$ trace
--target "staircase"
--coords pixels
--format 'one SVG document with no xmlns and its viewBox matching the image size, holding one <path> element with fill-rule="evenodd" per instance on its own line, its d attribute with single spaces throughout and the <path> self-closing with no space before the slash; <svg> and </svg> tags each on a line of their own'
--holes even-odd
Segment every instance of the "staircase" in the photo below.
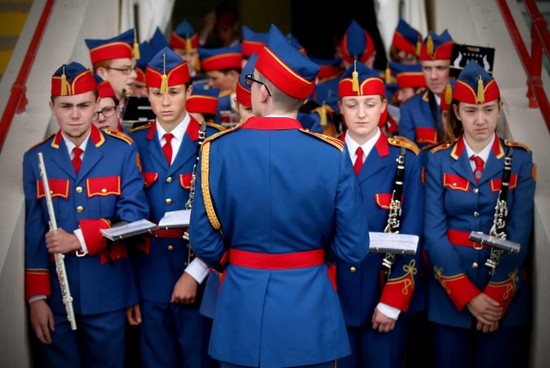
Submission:
<svg viewBox="0 0 550 368">
<path fill-rule="evenodd" d="M 32 5 L 33 0 L 0 0 L 0 81 L 8 64 L 20 33 L 26 20 L 29 11 Z"/>
</svg>

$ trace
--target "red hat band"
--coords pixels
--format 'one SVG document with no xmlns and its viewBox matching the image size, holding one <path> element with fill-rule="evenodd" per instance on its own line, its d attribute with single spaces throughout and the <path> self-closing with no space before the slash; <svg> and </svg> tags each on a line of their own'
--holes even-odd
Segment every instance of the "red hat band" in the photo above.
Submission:
<svg viewBox="0 0 550 368">
<path fill-rule="evenodd" d="M 458 101 L 465 103 L 476 104 L 481 104 L 489 102 L 499 98 L 500 94 L 498 86 L 495 80 L 493 79 L 481 88 L 478 88 L 478 91 L 474 90 L 470 85 L 462 81 L 457 80 L 453 91 L 453 98 Z"/>
<path fill-rule="evenodd" d="M 420 56 L 421 60 L 427 61 L 434 60 L 450 60 L 451 58 L 453 42 L 447 42 L 442 44 L 434 50 L 432 54 L 429 54 L 428 49 L 426 44 L 422 44 L 420 52 Z"/>
<path fill-rule="evenodd" d="M 91 91 L 95 90 L 97 86 L 96 82 L 91 72 L 88 70 L 74 77 L 70 83 L 62 76 L 52 76 L 51 83 L 51 96 L 68 96 L 82 94 Z"/>
<path fill-rule="evenodd" d="M 383 81 L 379 78 L 374 77 L 365 79 L 359 86 L 359 91 L 353 91 L 353 82 L 352 78 L 347 78 L 343 79 L 339 82 L 338 89 L 338 94 L 340 97 L 351 96 L 377 95 L 385 96 L 385 86 Z"/>
<path fill-rule="evenodd" d="M 278 88 L 290 96 L 297 98 L 307 98 L 314 90 L 316 78 L 313 79 L 313 81 L 309 81 L 295 72 L 271 51 L 268 47 L 264 47 L 263 51 L 256 64 L 256 68 L 270 81 Z"/>
<path fill-rule="evenodd" d="M 167 78 L 168 86 L 172 86 L 186 84 L 190 80 L 189 76 L 189 72 L 187 64 L 183 63 L 170 70 L 167 74 Z M 162 78 L 163 74 L 159 71 L 155 70 L 148 66 L 145 73 L 146 77 L 146 83 L 147 87 L 157 88 L 161 88 L 162 82 Z"/>
<path fill-rule="evenodd" d="M 410 54 L 416 55 L 416 45 L 411 44 L 408 40 L 399 33 L 395 32 L 393 37 L 392 44 L 394 46 L 398 49 Z"/>
<path fill-rule="evenodd" d="M 425 78 L 423 73 L 413 72 L 402 72 L 397 75 L 397 84 L 399 89 L 405 88 L 409 88 L 426 87 L 426 83 Z"/>
<path fill-rule="evenodd" d="M 216 114 L 218 106 L 218 98 L 212 96 L 196 95 L 191 95 L 186 102 L 186 107 L 189 112 L 199 113 L 204 114 Z"/>
<path fill-rule="evenodd" d="M 238 53 L 225 53 L 227 54 L 216 55 L 201 61 L 201 66 L 204 72 L 217 70 L 230 69 L 234 68 L 237 69 L 241 69 L 242 65 L 242 54 Z"/>
<path fill-rule="evenodd" d="M 101 61 L 108 60 L 125 58 L 132 59 L 133 57 L 132 51 L 133 51 L 132 47 L 128 43 L 124 42 L 116 42 L 104 45 L 103 45 L 90 50 L 90 56 L 93 65 Z"/>
<path fill-rule="evenodd" d="M 169 44 L 171 48 L 176 49 L 174 48 L 181 49 L 187 49 L 187 39 L 190 43 L 191 49 L 196 50 L 199 46 L 199 41 L 198 36 L 199 35 L 195 34 L 193 36 L 188 39 L 182 37 L 181 37 L 174 32 L 172 32 Z"/>
<path fill-rule="evenodd" d="M 251 91 L 245 88 L 239 83 L 237 83 L 236 90 L 236 98 L 239 103 L 245 107 L 250 108 L 252 107 L 251 100 Z"/>
</svg>

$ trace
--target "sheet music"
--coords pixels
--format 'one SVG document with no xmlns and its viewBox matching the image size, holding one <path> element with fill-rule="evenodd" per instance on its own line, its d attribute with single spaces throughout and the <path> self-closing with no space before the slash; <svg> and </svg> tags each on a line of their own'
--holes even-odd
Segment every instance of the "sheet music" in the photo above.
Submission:
<svg viewBox="0 0 550 368">
<path fill-rule="evenodd" d="M 143 234 L 148 232 L 148 230 L 156 228 L 156 225 L 152 222 L 146 219 L 142 219 L 137 221 L 120 226 L 100 230 L 104 237 L 110 240 L 119 240 L 130 236 L 135 235 Z"/>
<path fill-rule="evenodd" d="M 417 235 L 395 233 L 373 232 L 369 232 L 370 243 L 369 246 L 369 252 L 384 253 L 388 252 L 398 254 L 416 254 L 419 238 Z"/>
<path fill-rule="evenodd" d="M 187 209 L 182 210 L 170 211 L 165 213 L 163 217 L 159 222 L 158 226 L 161 228 L 186 227 L 188 227 L 190 222 L 190 216 L 191 210 Z"/>
</svg>

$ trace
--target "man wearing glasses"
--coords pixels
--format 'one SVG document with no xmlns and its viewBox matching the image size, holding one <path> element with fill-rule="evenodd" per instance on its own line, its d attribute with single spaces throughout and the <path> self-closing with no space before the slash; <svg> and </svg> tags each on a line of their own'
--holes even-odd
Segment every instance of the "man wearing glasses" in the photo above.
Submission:
<svg viewBox="0 0 550 368">
<path fill-rule="evenodd" d="M 357 181 L 351 163 L 342 143 L 329 137 L 303 130 L 297 116 L 299 108 L 313 91 L 319 67 L 293 47 L 276 27 L 272 25 L 266 46 L 258 57 L 253 74 L 249 73 L 246 79 L 251 86 L 251 102 L 254 115 L 238 126 L 206 139 L 203 144 L 190 223 L 190 242 L 196 255 L 211 267 L 223 273 L 214 315 L 209 354 L 220 362 L 221 367 L 334 367 L 335 360 L 350 354 L 345 325 L 334 282 L 334 268 L 327 263 L 332 259 L 354 262 L 362 261 L 368 247 L 368 228 Z"/>
<path fill-rule="evenodd" d="M 114 131 L 123 131 L 123 128 L 120 122 L 119 100 L 117 99 L 113 89 L 108 81 L 100 81 L 97 87 L 99 98 L 96 111 L 93 118 L 93 122 L 96 127 L 100 129 L 108 129 Z"/>
<path fill-rule="evenodd" d="M 116 97 L 122 106 L 125 99 L 131 92 L 137 76 L 136 56 L 133 51 L 134 50 L 135 34 L 133 28 L 115 37 L 103 40 L 93 39 L 86 39 L 85 41 L 90 53 L 93 71 L 102 79 L 109 81 L 115 93 Z"/>
</svg>

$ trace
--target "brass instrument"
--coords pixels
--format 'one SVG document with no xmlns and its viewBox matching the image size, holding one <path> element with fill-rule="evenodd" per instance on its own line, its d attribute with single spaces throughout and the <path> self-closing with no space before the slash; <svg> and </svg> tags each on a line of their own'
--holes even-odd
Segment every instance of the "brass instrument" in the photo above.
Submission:
<svg viewBox="0 0 550 368">
<path fill-rule="evenodd" d="M 63 301 L 67 314 L 67 318 L 70 323 L 71 330 L 75 330 L 77 329 L 75 317 L 72 303 L 73 299 L 70 291 L 64 260 L 65 255 L 61 253 L 55 253 L 54 258 Z M 49 226 L 51 232 L 57 229 L 57 225 L 47 175 L 42 152 L 38 152 L 39 169 L 43 184 L 45 196 L 49 217 Z"/>
<path fill-rule="evenodd" d="M 200 156 L 200 150 L 203 143 L 206 137 L 206 131 L 207 125 L 205 121 L 203 121 L 199 129 L 199 135 L 196 153 L 196 159 L 192 171 L 192 176 L 189 197 L 185 205 L 185 210 L 191 210 L 194 199 L 195 190 L 196 182 L 196 172 Z M 188 245 L 187 265 L 191 262 L 193 255 L 192 250 L 189 244 Z M 183 238 L 189 242 L 189 228 L 184 232 Z"/>
<path fill-rule="evenodd" d="M 406 151 L 405 147 L 401 147 L 400 153 L 396 159 L 397 165 L 397 171 L 393 189 L 389 212 L 386 226 L 383 233 L 399 233 L 400 229 L 400 222 L 402 213 L 401 202 L 405 169 L 405 157 Z M 396 254 L 391 252 L 386 252 L 382 264 L 385 269 L 386 279 L 391 272 L 391 269 L 395 261 Z"/>
</svg>

